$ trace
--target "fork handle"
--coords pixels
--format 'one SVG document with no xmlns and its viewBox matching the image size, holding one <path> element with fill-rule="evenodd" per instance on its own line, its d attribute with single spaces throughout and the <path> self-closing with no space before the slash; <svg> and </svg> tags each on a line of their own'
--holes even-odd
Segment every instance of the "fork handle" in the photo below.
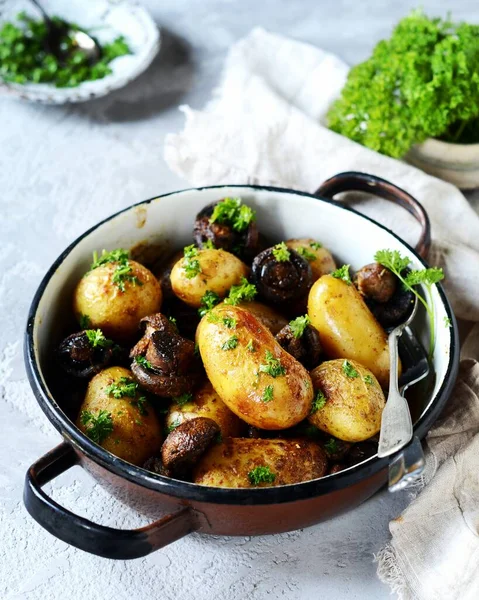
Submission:
<svg viewBox="0 0 479 600">
<path fill-rule="evenodd" d="M 362 191 L 385 199 L 401 206 L 414 216 L 421 226 L 421 233 L 415 248 L 418 253 L 422 258 L 426 258 L 431 245 L 431 237 L 430 222 L 427 214 L 424 208 L 419 201 L 403 189 L 384 179 L 373 175 L 361 172 L 350 171 L 338 174 L 328 179 L 315 191 L 315 195 L 331 199 L 338 193 L 350 191 Z"/>
<path fill-rule="evenodd" d="M 380 458 L 388 456 L 399 450 L 409 443 L 413 435 L 413 429 L 409 407 L 406 400 L 400 393 L 398 387 L 398 338 L 402 333 L 402 329 L 397 328 L 390 333 L 388 339 L 390 358 L 390 378 L 388 399 L 382 414 L 380 436 L 378 448 L 378 455 Z"/>
</svg>

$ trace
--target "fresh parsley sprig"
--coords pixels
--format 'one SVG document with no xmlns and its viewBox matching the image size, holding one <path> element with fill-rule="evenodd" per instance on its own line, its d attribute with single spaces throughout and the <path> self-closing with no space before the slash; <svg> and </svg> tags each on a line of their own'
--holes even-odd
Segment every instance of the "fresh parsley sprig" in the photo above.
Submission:
<svg viewBox="0 0 479 600">
<path fill-rule="evenodd" d="M 106 338 L 100 329 L 92 330 L 94 329 L 88 329 L 83 332 L 87 335 L 88 341 L 92 348 L 100 348 L 105 349 L 109 348 L 113 345 L 113 341 Z"/>
<path fill-rule="evenodd" d="M 239 233 L 241 233 L 247 229 L 251 222 L 255 220 L 256 216 L 255 212 L 248 206 L 242 204 L 241 198 L 237 197 L 233 198 L 227 197 L 217 203 L 210 218 L 210 222 L 230 225 L 233 229 Z"/>
<path fill-rule="evenodd" d="M 289 325 L 294 337 L 297 339 L 301 338 L 311 321 L 308 315 L 303 315 L 305 316 L 300 316 L 290 322 Z"/>
<path fill-rule="evenodd" d="M 349 286 L 352 283 L 349 270 L 350 268 L 350 264 L 346 264 L 331 273 L 331 276 L 335 278 L 340 279 L 347 283 Z"/>
<path fill-rule="evenodd" d="M 311 414 L 313 414 L 324 407 L 327 401 L 327 399 L 322 390 L 318 389 L 313 400 L 312 406 L 310 415 Z"/>
<path fill-rule="evenodd" d="M 201 299 L 200 303 L 201 305 L 198 311 L 199 316 L 202 317 L 207 314 L 210 310 L 220 302 L 220 297 L 215 291 L 207 290 Z"/>
<path fill-rule="evenodd" d="M 113 422 L 111 413 L 101 409 L 96 415 L 89 411 L 83 410 L 80 415 L 80 420 L 82 424 L 86 428 L 85 433 L 93 442 L 100 444 L 113 432 Z"/>
<path fill-rule="evenodd" d="M 411 291 L 424 306 L 428 315 L 430 324 L 430 336 L 429 359 L 432 359 L 434 351 L 436 338 L 435 329 L 435 314 L 432 302 L 432 286 L 445 278 L 443 269 L 435 267 L 418 270 L 412 270 L 404 275 L 403 273 L 410 264 L 411 260 L 407 257 L 402 257 L 398 250 L 383 249 L 376 252 L 374 260 L 388 269 L 395 274 L 407 290 Z M 426 288 L 429 301 L 414 287 L 418 285 L 422 285 Z"/>
<path fill-rule="evenodd" d="M 272 252 L 275 259 L 279 262 L 285 262 L 290 260 L 290 252 L 288 248 L 285 243 L 286 242 L 282 242 L 272 247 Z"/>
<path fill-rule="evenodd" d="M 347 377 L 351 378 L 355 378 L 359 377 L 359 373 L 358 372 L 348 360 L 345 360 L 342 365 L 342 370 Z"/>
<path fill-rule="evenodd" d="M 130 378 L 126 377 L 122 377 L 116 382 L 111 384 L 105 388 L 105 392 L 110 395 L 117 399 L 120 399 L 124 397 L 134 397 L 139 387 L 137 382 Z"/>
<path fill-rule="evenodd" d="M 229 291 L 228 296 L 224 301 L 225 305 L 226 304 L 235 306 L 242 302 L 248 302 L 253 301 L 257 294 L 258 293 L 255 284 L 249 283 L 245 277 L 241 277 L 240 284 L 232 286 Z"/>
<path fill-rule="evenodd" d="M 152 368 L 151 362 L 147 360 L 145 356 L 139 355 L 135 357 L 135 362 L 139 365 L 148 370 L 151 370 Z"/>
<path fill-rule="evenodd" d="M 309 250 L 306 246 L 301 246 L 296 248 L 295 247 L 296 252 L 305 259 L 310 262 L 316 260 L 317 258 L 316 254 L 315 254 Z"/>
<path fill-rule="evenodd" d="M 238 338 L 235 334 L 227 340 L 222 344 L 221 349 L 226 351 L 235 349 L 238 345 Z"/>
<path fill-rule="evenodd" d="M 261 364 L 259 367 L 259 373 L 265 373 L 269 375 L 274 378 L 285 375 L 286 369 L 281 363 L 279 359 L 275 358 L 273 354 L 268 350 L 267 350 L 265 355 L 266 359 L 266 364 Z"/>
<path fill-rule="evenodd" d="M 272 472 L 269 466 L 257 466 L 248 473 L 248 478 L 251 484 L 256 486 L 262 483 L 272 483 L 276 480 L 276 475 Z"/>
<path fill-rule="evenodd" d="M 183 406 L 193 400 L 193 394 L 187 392 L 179 396 L 173 398 L 173 402 L 174 402 L 180 406 Z"/>
<path fill-rule="evenodd" d="M 202 272 L 201 266 L 198 257 L 198 248 L 194 244 L 184 247 L 184 252 L 183 269 L 187 278 L 188 279 L 192 279 L 197 275 Z"/>
</svg>

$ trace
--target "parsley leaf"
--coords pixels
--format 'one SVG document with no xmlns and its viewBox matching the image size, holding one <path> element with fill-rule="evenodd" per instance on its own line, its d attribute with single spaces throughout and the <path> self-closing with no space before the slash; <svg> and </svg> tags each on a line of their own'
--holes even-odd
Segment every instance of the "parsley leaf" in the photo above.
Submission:
<svg viewBox="0 0 479 600">
<path fill-rule="evenodd" d="M 91 265 L 89 270 L 91 271 L 99 267 L 109 263 L 116 262 L 125 263 L 129 258 L 129 251 L 121 248 L 108 252 L 104 249 L 100 257 L 96 251 L 93 254 L 93 261 Z"/>
<path fill-rule="evenodd" d="M 258 466 L 251 470 L 248 474 L 248 478 L 251 484 L 256 486 L 262 483 L 272 483 L 276 480 L 276 475 L 272 472 L 269 466 Z"/>
<path fill-rule="evenodd" d="M 274 389 L 272 385 L 267 385 L 263 391 L 262 402 L 267 403 L 271 402 L 273 399 L 274 393 Z"/>
<path fill-rule="evenodd" d="M 365 383 L 367 383 L 369 385 L 373 385 L 374 383 L 374 381 L 370 374 L 366 374 L 363 379 Z"/>
<path fill-rule="evenodd" d="M 117 399 L 125 397 L 134 397 L 139 386 L 137 382 L 130 378 L 126 377 L 121 377 L 117 382 L 113 383 L 105 388 L 105 392 L 110 395 Z"/>
<path fill-rule="evenodd" d="M 133 269 L 129 261 L 129 251 L 120 248 L 109 252 L 102 250 L 102 255 L 99 257 L 96 251 L 93 254 L 93 263 L 91 264 L 89 272 L 99 267 L 112 263 L 118 263 L 112 275 L 112 281 L 123 293 L 125 290 L 125 285 L 128 281 L 134 285 L 143 285 L 143 283 L 137 276 L 132 275 Z"/>
<path fill-rule="evenodd" d="M 236 231 L 240 233 L 246 230 L 252 221 L 256 218 L 255 213 L 250 207 L 243 205 L 241 199 L 237 197 L 233 198 L 227 197 L 222 200 L 215 205 L 210 221 L 212 223 L 216 222 L 229 225 Z"/>
<path fill-rule="evenodd" d="M 322 244 L 320 242 L 314 241 L 309 244 L 311 248 L 313 248 L 315 250 L 320 250 L 318 249 L 322 248 Z"/>
<path fill-rule="evenodd" d="M 101 409 L 96 415 L 89 411 L 81 411 L 80 420 L 82 425 L 86 427 L 85 434 L 94 442 L 100 444 L 113 432 L 113 422 L 111 413 Z"/>
<path fill-rule="evenodd" d="M 348 360 L 345 360 L 342 365 L 342 369 L 346 376 L 350 378 L 355 378 L 359 377 L 359 373 L 358 372 Z"/>
<path fill-rule="evenodd" d="M 237 320 L 233 317 L 223 317 L 222 321 L 225 326 L 230 329 L 235 329 L 237 324 Z"/>
<path fill-rule="evenodd" d="M 323 390 L 318 389 L 312 403 L 311 414 L 313 414 L 324 407 L 327 401 L 327 399 L 322 391 Z"/>
<path fill-rule="evenodd" d="M 181 395 L 173 398 L 173 402 L 177 403 L 180 407 L 192 401 L 193 397 L 193 393 L 185 393 Z"/>
<path fill-rule="evenodd" d="M 91 324 L 91 320 L 89 316 L 85 314 L 81 314 L 79 317 L 79 323 L 82 330 L 87 329 L 89 328 Z"/>
<path fill-rule="evenodd" d="M 152 368 L 151 362 L 147 360 L 145 356 L 140 355 L 135 357 L 135 362 L 139 365 L 148 370 L 151 370 Z"/>
<path fill-rule="evenodd" d="M 352 283 L 349 271 L 350 267 L 350 264 L 346 264 L 339 268 L 335 271 L 331 273 L 332 277 L 340 279 L 344 281 L 349 285 Z"/>
<path fill-rule="evenodd" d="M 208 239 L 206 241 L 202 243 L 202 249 L 217 249 L 212 241 L 213 240 Z"/>
<path fill-rule="evenodd" d="M 100 329 L 93 330 L 88 328 L 85 333 L 92 348 L 105 348 L 105 349 L 109 348 L 113 345 L 113 341 L 106 338 Z"/>
<path fill-rule="evenodd" d="M 147 398 L 144 396 L 140 396 L 138 399 L 130 401 L 131 405 L 136 407 L 141 415 L 144 416 L 148 416 L 148 412 L 145 407 L 146 401 L 147 403 Z"/>
<path fill-rule="evenodd" d="M 272 252 L 275 259 L 279 262 L 285 262 L 290 260 L 290 252 L 288 248 L 283 241 L 272 248 Z"/>
<path fill-rule="evenodd" d="M 336 439 L 334 438 L 330 438 L 324 445 L 324 447 L 328 454 L 334 454 L 338 449 L 338 444 Z"/>
<path fill-rule="evenodd" d="M 183 269 L 187 278 L 188 279 L 192 279 L 197 275 L 202 272 L 201 266 L 197 258 L 198 254 L 198 248 L 193 244 L 185 247 L 184 250 Z"/>
<path fill-rule="evenodd" d="M 169 434 L 177 428 L 181 423 L 177 418 L 176 420 L 171 423 L 170 425 L 165 427 L 165 434 L 167 435 Z"/>
<path fill-rule="evenodd" d="M 301 256 L 307 260 L 311 262 L 317 259 L 317 256 L 312 252 L 305 246 L 302 246 L 295 248 L 296 252 Z"/>
<path fill-rule="evenodd" d="M 229 338 L 229 339 L 225 341 L 221 347 L 222 350 L 231 350 L 235 349 L 238 345 L 238 338 L 235 334 Z"/>
<path fill-rule="evenodd" d="M 246 349 L 250 352 L 254 352 L 256 351 L 254 345 L 253 341 L 254 340 L 250 339 L 246 347 Z"/>
<path fill-rule="evenodd" d="M 254 284 L 248 282 L 248 280 L 244 277 L 242 277 L 239 285 L 234 285 L 230 288 L 228 296 L 224 301 L 225 304 L 232 305 L 236 305 L 242 302 L 248 302 L 253 301 L 258 292 Z"/>
<path fill-rule="evenodd" d="M 177 319 L 175 317 L 171 316 L 169 316 L 168 319 L 172 324 L 173 325 L 177 328 Z"/>
<path fill-rule="evenodd" d="M 285 375 L 286 371 L 286 367 L 282 366 L 280 360 L 274 357 L 274 356 L 268 349 L 266 352 L 266 364 L 261 364 L 259 367 L 259 371 L 267 374 L 275 378 L 279 376 Z"/>
<path fill-rule="evenodd" d="M 198 314 L 202 317 L 206 314 L 216 305 L 220 302 L 220 298 L 218 294 L 211 290 L 207 290 L 203 296 L 200 302 L 201 306 L 198 310 Z"/>
<path fill-rule="evenodd" d="M 303 335 L 307 327 L 311 323 L 310 319 L 308 315 L 304 315 L 296 318 L 295 320 L 290 321 L 289 325 L 295 338 L 298 339 Z"/>
</svg>

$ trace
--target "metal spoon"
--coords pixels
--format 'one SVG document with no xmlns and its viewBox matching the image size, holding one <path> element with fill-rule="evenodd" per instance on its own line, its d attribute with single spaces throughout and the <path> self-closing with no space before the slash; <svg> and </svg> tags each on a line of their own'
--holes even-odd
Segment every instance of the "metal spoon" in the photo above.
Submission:
<svg viewBox="0 0 479 600">
<path fill-rule="evenodd" d="M 94 38 L 83 31 L 70 28 L 67 23 L 55 23 L 37 0 L 31 0 L 41 13 L 47 28 L 47 37 L 45 43 L 47 51 L 57 57 L 60 61 L 64 61 L 71 53 L 80 52 L 86 56 L 88 61 L 91 65 L 97 62 L 101 57 L 101 48 Z M 64 41 L 67 36 L 73 41 L 74 49 L 65 49 Z"/>
<path fill-rule="evenodd" d="M 409 407 L 406 400 L 399 390 L 398 385 L 398 339 L 402 334 L 404 330 L 411 322 L 414 319 L 417 309 L 418 302 L 415 296 L 412 310 L 406 321 L 393 329 L 389 334 L 388 339 L 390 358 L 390 375 L 389 392 L 386 404 L 382 414 L 380 436 L 378 448 L 378 458 L 386 457 L 398 451 L 408 444 L 412 438 L 413 434 L 413 427 Z"/>
</svg>

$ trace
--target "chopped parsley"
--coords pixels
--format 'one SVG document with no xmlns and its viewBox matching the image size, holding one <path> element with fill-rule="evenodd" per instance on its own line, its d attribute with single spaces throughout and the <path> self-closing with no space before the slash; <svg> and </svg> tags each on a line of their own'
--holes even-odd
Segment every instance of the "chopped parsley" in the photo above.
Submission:
<svg viewBox="0 0 479 600">
<path fill-rule="evenodd" d="M 318 389 L 312 403 L 311 414 L 313 414 L 324 407 L 327 401 L 327 399 L 322 391 L 323 390 Z"/>
<path fill-rule="evenodd" d="M 294 337 L 298 340 L 303 335 L 307 327 L 311 323 L 310 319 L 308 315 L 304 315 L 296 318 L 289 323 L 292 332 Z"/>
<path fill-rule="evenodd" d="M 433 355 L 435 346 L 435 317 L 434 310 L 432 305 L 432 286 L 440 281 L 444 278 L 444 273 L 442 269 L 435 267 L 418 270 L 412 270 L 403 276 L 402 272 L 407 268 L 411 260 L 407 257 L 402 257 L 397 250 L 384 249 L 376 252 L 374 260 L 388 269 L 397 276 L 407 290 L 411 291 L 423 305 L 429 317 L 430 329 L 430 337 L 429 358 L 431 359 Z M 413 287 L 420 284 L 424 285 L 427 290 L 429 298 L 431 302 L 429 302 Z"/>
<path fill-rule="evenodd" d="M 363 379 L 365 383 L 369 385 L 373 385 L 374 383 L 374 381 L 370 374 L 366 374 Z"/>
<path fill-rule="evenodd" d="M 140 396 L 139 398 L 130 402 L 132 406 L 136 407 L 138 410 L 141 416 L 148 416 L 148 412 L 145 406 L 147 399 L 145 396 Z"/>
<path fill-rule="evenodd" d="M 210 218 L 211 223 L 217 222 L 217 223 L 229 225 L 236 231 L 240 233 L 246 230 L 248 227 L 256 218 L 255 213 L 250 207 L 243 205 L 241 199 L 237 197 L 233 198 L 227 197 L 217 203 Z"/>
<path fill-rule="evenodd" d="M 283 241 L 272 248 L 272 252 L 275 259 L 279 262 L 285 262 L 290 260 L 290 252 L 288 248 Z"/>
<path fill-rule="evenodd" d="M 221 347 L 222 350 L 231 350 L 235 349 L 238 345 L 238 338 L 235 334 L 229 338 L 229 339 L 225 341 Z"/>
<path fill-rule="evenodd" d="M 169 316 L 168 319 L 171 323 L 173 325 L 177 328 L 177 319 L 175 317 L 171 316 Z"/>
<path fill-rule="evenodd" d="M 105 388 L 106 393 L 112 396 L 117 399 L 120 399 L 126 396 L 129 397 L 134 397 L 138 388 L 138 383 L 132 379 L 127 377 L 121 377 L 118 382 L 113 383 Z"/>
<path fill-rule="evenodd" d="M 331 273 L 331 275 L 335 278 L 340 279 L 347 283 L 349 286 L 352 283 L 349 271 L 350 267 L 350 264 L 346 264 Z"/>
<path fill-rule="evenodd" d="M 255 285 L 251 283 L 244 277 L 242 277 L 239 285 L 234 285 L 230 288 L 228 296 L 223 303 L 230 305 L 236 305 L 242 302 L 248 302 L 253 301 L 258 292 Z"/>
<path fill-rule="evenodd" d="M 97 348 L 97 347 L 106 349 L 111 347 L 113 345 L 113 341 L 106 338 L 100 329 L 93 330 L 88 328 L 85 333 L 92 348 Z"/>
<path fill-rule="evenodd" d="M 208 322 L 213 323 L 219 323 L 220 318 L 219 317 L 216 313 L 210 312 L 209 312 L 207 316 L 207 318 Z"/>
<path fill-rule="evenodd" d="M 359 377 L 359 373 L 358 372 L 348 360 L 345 360 L 342 365 L 342 369 L 345 375 L 350 378 L 355 378 Z"/>
<path fill-rule="evenodd" d="M 220 302 L 220 296 L 213 291 L 207 290 L 201 299 L 200 303 L 201 305 L 198 311 L 199 316 L 202 317 L 206 314 L 215 306 Z"/>
<path fill-rule="evenodd" d="M 79 318 L 79 322 L 80 326 L 83 330 L 89 328 L 91 324 L 91 320 L 89 316 L 85 314 L 80 314 Z"/>
<path fill-rule="evenodd" d="M 197 275 L 202 272 L 201 266 L 197 257 L 198 255 L 198 248 L 193 244 L 185 247 L 184 250 L 183 269 L 187 278 L 190 279 L 194 278 Z"/>
<path fill-rule="evenodd" d="M 230 329 L 235 329 L 237 324 L 237 320 L 233 317 L 223 317 L 222 321 L 225 326 Z"/>
<path fill-rule="evenodd" d="M 322 248 L 322 244 L 320 242 L 314 241 L 309 244 L 311 248 L 313 248 L 315 250 L 320 250 L 318 249 Z"/>
<path fill-rule="evenodd" d="M 134 285 L 144 285 L 137 276 L 132 275 L 133 269 L 129 260 L 129 251 L 120 248 L 109 252 L 103 251 L 100 257 L 96 251 L 93 254 L 93 260 L 89 272 L 99 267 L 112 263 L 118 263 L 112 275 L 112 282 L 119 288 L 121 292 L 125 292 L 125 283 L 131 283 Z"/>
<path fill-rule="evenodd" d="M 254 352 L 256 351 L 254 345 L 253 341 L 254 340 L 250 339 L 246 347 L 246 349 L 250 352 Z"/>
<path fill-rule="evenodd" d="M 202 243 L 202 248 L 205 249 L 216 249 L 216 248 L 213 242 L 209 239 L 206 240 L 206 241 Z"/>
<path fill-rule="evenodd" d="M 174 420 L 170 425 L 165 428 L 165 432 L 167 436 L 169 434 L 173 431 L 182 423 L 178 420 Z"/>
<path fill-rule="evenodd" d="M 193 393 L 185 393 L 181 395 L 173 398 L 173 402 L 174 402 L 180 406 L 182 406 L 192 401 L 193 397 Z"/>
<path fill-rule="evenodd" d="M 152 365 L 151 365 L 150 361 L 147 360 L 146 357 L 140 355 L 135 357 L 135 362 L 139 365 L 148 370 L 152 369 Z"/>
<path fill-rule="evenodd" d="M 279 376 L 285 375 L 286 371 L 286 367 L 282 366 L 280 360 L 274 357 L 274 356 L 268 349 L 266 352 L 266 364 L 261 364 L 259 367 L 259 372 L 265 373 L 275 378 Z"/>
<path fill-rule="evenodd" d="M 93 251 L 93 261 L 91 265 L 89 270 L 91 271 L 101 266 L 105 265 L 109 263 L 117 262 L 122 263 L 128 261 L 129 257 L 129 251 L 121 248 L 108 252 L 104 249 L 99 257 L 97 251 Z"/>
<path fill-rule="evenodd" d="M 113 432 L 113 422 L 111 413 L 101 409 L 96 415 L 89 411 L 81 411 L 80 420 L 82 425 L 85 426 L 85 434 L 94 442 L 100 444 Z"/>
<path fill-rule="evenodd" d="M 262 402 L 267 403 L 271 402 L 273 399 L 274 394 L 274 390 L 272 385 L 267 385 L 264 390 L 262 398 Z"/>
<path fill-rule="evenodd" d="M 262 483 L 272 483 L 276 480 L 276 475 L 272 472 L 269 466 L 258 466 L 251 470 L 248 474 L 248 478 L 251 484 L 256 486 Z"/>
<path fill-rule="evenodd" d="M 328 454 L 332 454 L 338 451 L 338 444 L 336 439 L 334 438 L 330 438 L 324 445 L 324 447 Z"/>
<path fill-rule="evenodd" d="M 446 317 L 444 317 L 444 323 L 445 327 L 449 327 L 448 328 L 452 327 L 452 320 L 450 318 Z"/>
<path fill-rule="evenodd" d="M 301 246 L 296 248 L 295 247 L 296 252 L 305 259 L 310 262 L 316 260 L 317 258 L 318 257 L 305 246 Z"/>
</svg>

